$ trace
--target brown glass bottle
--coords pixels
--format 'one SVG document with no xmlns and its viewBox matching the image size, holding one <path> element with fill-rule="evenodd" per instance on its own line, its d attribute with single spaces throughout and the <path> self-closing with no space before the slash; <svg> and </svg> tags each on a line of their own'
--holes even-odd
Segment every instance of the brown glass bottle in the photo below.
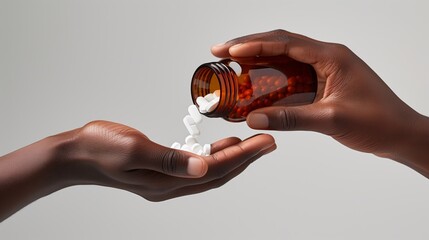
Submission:
<svg viewBox="0 0 429 240">
<path fill-rule="evenodd" d="M 218 106 L 211 112 L 203 113 L 208 117 L 222 117 L 227 120 L 235 122 L 244 121 L 249 112 L 262 107 L 285 105 L 285 106 L 309 104 L 313 102 L 315 98 L 317 90 L 317 78 L 316 73 L 312 66 L 291 59 L 285 56 L 280 56 L 276 57 L 262 57 L 247 59 L 241 59 L 239 62 L 227 59 L 217 62 L 206 63 L 199 66 L 192 77 L 191 88 L 191 94 L 194 104 L 198 105 L 196 101 L 197 97 L 206 95 L 212 93 L 216 90 L 220 90 L 220 97 Z"/>
</svg>

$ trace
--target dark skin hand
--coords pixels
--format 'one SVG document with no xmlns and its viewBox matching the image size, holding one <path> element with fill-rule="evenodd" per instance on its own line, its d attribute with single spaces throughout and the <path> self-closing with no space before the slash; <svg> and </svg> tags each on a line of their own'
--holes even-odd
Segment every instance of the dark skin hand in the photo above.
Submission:
<svg viewBox="0 0 429 240">
<path fill-rule="evenodd" d="M 40 198 L 63 188 L 75 185 L 86 184 L 100 185 L 122 189 L 137 194 L 150 201 L 160 201 L 201 192 L 221 186 L 239 174 L 252 162 L 275 149 L 276 145 L 273 138 L 266 134 L 257 135 L 242 141 L 235 137 L 226 138 L 212 144 L 212 155 L 203 157 L 187 152 L 168 148 L 151 141 L 142 133 L 137 130 L 124 125 L 105 121 L 94 121 L 81 128 L 46 138 L 0 158 L 0 221 L 2 221 L 23 207 Z"/>
<path fill-rule="evenodd" d="M 276 30 L 240 37 L 212 47 L 212 53 L 219 58 L 230 58 L 238 60 L 246 58 L 280 56 L 284 55 L 301 62 L 311 64 L 317 72 L 319 89 L 315 102 L 309 105 L 289 107 L 270 107 L 256 110 L 250 113 L 247 118 L 247 124 L 253 129 L 278 130 L 306 130 L 319 132 L 330 136 L 339 142 L 352 149 L 392 159 L 407 165 L 429 178 L 429 118 L 418 113 L 400 99 L 370 67 L 349 49 L 343 45 L 318 41 L 305 36 L 282 30 Z"/>
</svg>

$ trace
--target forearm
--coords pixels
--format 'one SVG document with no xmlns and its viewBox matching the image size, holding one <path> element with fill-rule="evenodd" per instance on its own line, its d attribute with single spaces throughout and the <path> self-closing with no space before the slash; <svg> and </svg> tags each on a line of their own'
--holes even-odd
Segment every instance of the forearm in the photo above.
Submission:
<svg viewBox="0 0 429 240">
<path fill-rule="evenodd" d="M 63 187 L 61 180 L 60 171 L 58 171 L 58 150 L 63 143 L 63 136 L 53 136 L 39 141 L 4 156 L 0 158 L 0 221 L 2 221 L 26 205 Z"/>
</svg>

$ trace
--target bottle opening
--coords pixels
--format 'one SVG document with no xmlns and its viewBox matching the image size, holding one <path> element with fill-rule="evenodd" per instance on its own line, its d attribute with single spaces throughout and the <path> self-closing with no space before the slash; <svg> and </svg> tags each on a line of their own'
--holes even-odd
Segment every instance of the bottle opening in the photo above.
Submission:
<svg viewBox="0 0 429 240">
<path fill-rule="evenodd" d="M 224 117 L 226 113 L 228 113 L 235 104 L 235 99 L 237 95 L 236 90 L 236 76 L 233 70 L 225 64 L 218 62 L 207 63 L 200 66 L 195 72 L 192 78 L 191 87 L 191 92 L 193 103 L 199 107 L 200 106 L 197 100 L 198 97 L 204 97 L 213 93 L 215 97 L 219 97 L 216 107 L 206 112 L 200 112 L 209 117 Z"/>
<path fill-rule="evenodd" d="M 200 96 L 204 97 L 204 96 L 217 90 L 220 90 L 220 86 L 219 79 L 216 75 L 214 71 L 208 67 L 204 66 L 201 66 L 195 73 L 192 80 L 192 89 L 193 99 L 195 99 Z"/>
</svg>

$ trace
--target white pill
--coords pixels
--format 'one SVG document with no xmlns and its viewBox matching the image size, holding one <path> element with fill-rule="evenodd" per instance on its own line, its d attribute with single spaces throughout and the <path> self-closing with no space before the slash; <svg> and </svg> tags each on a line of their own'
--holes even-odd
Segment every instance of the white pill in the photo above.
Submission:
<svg viewBox="0 0 429 240">
<path fill-rule="evenodd" d="M 185 151 L 192 152 L 191 146 L 190 146 L 186 144 L 184 144 L 180 149 Z"/>
<path fill-rule="evenodd" d="M 220 97 L 220 90 L 215 90 L 213 93 L 215 97 Z"/>
<path fill-rule="evenodd" d="M 188 131 L 190 135 L 191 135 L 195 136 L 200 134 L 200 132 L 198 128 L 195 124 L 195 122 L 191 116 L 190 115 L 186 115 L 183 120 L 184 124 Z"/>
<path fill-rule="evenodd" d="M 199 107 L 199 111 L 202 113 L 206 113 L 205 109 L 207 104 L 208 104 L 208 101 L 203 97 L 199 97 L 196 99 L 196 103 L 197 103 Z"/>
<path fill-rule="evenodd" d="M 196 144 L 193 144 L 191 148 L 192 152 L 198 154 L 198 152 L 202 151 L 202 147 L 203 148 L 199 143 L 194 143 Z"/>
<path fill-rule="evenodd" d="M 205 99 L 206 98 L 199 96 L 201 97 L 197 97 L 196 102 L 198 105 L 198 106 L 205 105 L 209 102 Z"/>
<path fill-rule="evenodd" d="M 208 102 L 212 101 L 215 97 L 215 95 L 211 93 L 207 94 L 205 97 L 204 95 L 204 99 Z"/>
<path fill-rule="evenodd" d="M 207 113 L 206 108 L 206 107 L 208 104 L 209 103 L 202 105 L 199 106 L 199 112 L 202 113 Z"/>
<path fill-rule="evenodd" d="M 176 149 L 180 149 L 181 148 L 181 144 L 177 142 L 174 142 L 171 146 L 171 148 Z"/>
<path fill-rule="evenodd" d="M 221 98 L 217 97 L 215 98 L 206 105 L 205 109 L 207 112 L 211 112 L 216 109 L 217 105 L 218 107 L 219 99 Z"/>
<path fill-rule="evenodd" d="M 195 125 L 195 121 L 193 119 L 190 115 L 186 115 L 183 119 L 183 122 L 186 124 Z"/>
<path fill-rule="evenodd" d="M 188 135 L 185 139 L 185 143 L 188 145 L 192 146 L 193 144 L 198 143 L 197 139 L 193 136 L 192 135 Z"/>
<path fill-rule="evenodd" d="M 201 123 L 202 119 L 202 117 L 198 109 L 195 105 L 191 105 L 188 107 L 188 111 L 190 115 L 193 119 L 196 124 Z"/>
<path fill-rule="evenodd" d="M 209 156 L 211 152 L 211 145 L 209 144 L 204 144 L 203 148 L 203 152 L 202 154 L 206 156 Z"/>
<path fill-rule="evenodd" d="M 197 126 L 195 125 L 190 125 L 190 129 L 188 129 L 189 133 L 194 136 L 196 136 L 200 135 L 200 132 Z"/>
</svg>

